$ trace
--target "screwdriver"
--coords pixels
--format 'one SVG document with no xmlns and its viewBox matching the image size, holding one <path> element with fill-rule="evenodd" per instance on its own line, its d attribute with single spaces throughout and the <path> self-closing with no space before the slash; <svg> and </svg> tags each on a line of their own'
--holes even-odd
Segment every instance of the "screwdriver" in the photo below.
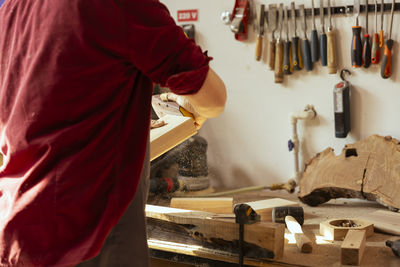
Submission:
<svg viewBox="0 0 400 267">
<path fill-rule="evenodd" d="M 381 0 L 381 29 L 379 33 L 379 47 L 382 48 L 384 44 L 384 32 L 383 28 L 384 18 L 384 0 Z"/>
<path fill-rule="evenodd" d="M 371 60 L 372 64 L 377 64 L 380 62 L 380 58 L 379 39 L 379 35 L 377 29 L 377 14 L 378 4 L 377 0 L 375 0 L 375 32 L 373 35 L 372 39 L 372 43 Z"/>
<path fill-rule="evenodd" d="M 305 67 L 306 71 L 311 71 L 313 68 L 313 64 L 311 58 L 311 53 L 309 39 L 308 41 L 306 30 L 307 32 L 306 22 L 305 11 L 303 3 L 302 5 L 299 5 L 300 9 L 300 17 L 301 17 L 303 21 L 301 25 L 304 33 L 304 38 L 302 41 L 302 51 L 304 62 Z"/>
<path fill-rule="evenodd" d="M 314 0 L 312 0 L 312 19 L 313 25 L 311 33 L 311 58 L 312 62 L 317 62 L 319 59 L 319 43 L 318 36 L 316 28 L 315 19 Z"/>
<path fill-rule="evenodd" d="M 325 32 L 324 13 L 323 0 L 320 0 L 320 11 L 321 29 L 322 29 L 320 37 L 320 48 L 321 62 L 322 66 L 327 66 L 327 36 Z"/>
<path fill-rule="evenodd" d="M 291 16 L 293 24 L 293 29 L 294 35 L 292 39 L 292 58 L 293 70 L 301 70 L 303 67 L 302 60 L 302 56 L 300 50 L 300 45 L 299 38 L 297 35 L 296 19 L 295 8 L 295 3 L 291 1 Z"/>
<path fill-rule="evenodd" d="M 283 17 L 283 4 L 280 4 L 279 9 L 279 16 L 278 20 L 279 26 L 279 36 L 276 43 L 275 62 L 275 83 L 282 83 L 283 81 L 283 43 L 282 39 Z"/>
<path fill-rule="evenodd" d="M 381 74 L 382 78 L 386 79 L 390 77 L 392 73 L 391 56 L 392 58 L 392 49 L 394 44 L 394 40 L 392 39 L 391 38 L 393 22 L 394 8 L 395 4 L 395 0 L 393 0 L 391 10 L 391 19 L 389 32 L 389 36 L 385 43 L 384 48 L 384 54 L 381 67 Z"/>
<path fill-rule="evenodd" d="M 284 42 L 284 50 L 283 69 L 283 73 L 287 75 L 292 73 L 291 54 L 291 43 L 289 37 L 289 29 L 288 14 L 288 10 L 286 6 L 285 8 L 284 19 L 286 27 L 286 42 Z"/>
<path fill-rule="evenodd" d="M 362 57 L 362 61 L 364 68 L 369 68 L 369 67 L 371 63 L 371 53 L 370 36 L 368 33 L 368 0 L 366 0 L 366 30 L 364 36 L 364 40 Z"/>
<path fill-rule="evenodd" d="M 352 31 L 353 35 L 352 42 L 352 48 L 351 52 L 352 66 L 355 68 L 361 67 L 362 63 L 362 50 L 361 35 L 360 37 L 361 32 L 361 28 L 358 23 L 358 20 L 360 12 L 360 2 L 359 0 L 355 0 L 354 3 L 353 11 L 356 15 L 356 26 L 352 26 Z"/>
<path fill-rule="evenodd" d="M 327 57 L 328 73 L 330 74 L 334 74 L 337 72 L 337 68 L 336 47 L 336 34 L 334 30 L 333 31 L 331 16 L 331 9 L 330 0 L 328 0 L 328 15 L 329 23 L 327 37 Z"/>
</svg>

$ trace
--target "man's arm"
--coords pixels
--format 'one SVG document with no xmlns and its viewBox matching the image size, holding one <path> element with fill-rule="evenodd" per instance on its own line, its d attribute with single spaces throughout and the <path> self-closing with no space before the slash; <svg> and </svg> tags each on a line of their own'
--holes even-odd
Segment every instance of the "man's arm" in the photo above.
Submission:
<svg viewBox="0 0 400 267">
<path fill-rule="evenodd" d="M 208 72 L 205 80 L 202 86 L 198 92 L 194 94 L 188 95 L 184 95 L 192 105 L 196 111 L 199 115 L 206 118 L 210 118 L 217 117 L 224 109 L 227 97 L 226 93 L 226 89 L 225 85 L 218 75 L 210 68 Z"/>
</svg>

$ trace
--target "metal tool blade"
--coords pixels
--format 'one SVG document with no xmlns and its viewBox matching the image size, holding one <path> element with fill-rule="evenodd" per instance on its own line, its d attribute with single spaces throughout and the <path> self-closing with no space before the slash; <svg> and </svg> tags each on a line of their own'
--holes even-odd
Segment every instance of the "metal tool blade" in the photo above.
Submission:
<svg viewBox="0 0 400 267">
<path fill-rule="evenodd" d="M 268 20 L 268 25 L 272 33 L 272 39 L 274 39 L 274 33 L 277 28 L 277 5 L 275 4 L 271 4 L 269 5 Z"/>
<path fill-rule="evenodd" d="M 259 32 L 260 36 L 263 36 L 264 34 L 265 15 L 265 6 L 263 3 L 260 8 L 259 21 Z"/>
<path fill-rule="evenodd" d="M 279 19 L 278 17 L 279 23 L 279 39 L 283 38 L 282 37 L 283 20 L 283 9 L 284 5 L 281 3 L 279 6 Z"/>
<path fill-rule="evenodd" d="M 381 0 L 381 30 L 383 30 L 384 16 L 384 0 Z"/>
<path fill-rule="evenodd" d="M 307 29 L 305 13 L 304 4 L 300 5 L 299 4 L 300 11 L 301 25 L 302 29 L 304 33 L 304 39 L 307 39 L 307 32 L 306 34 Z"/>
<path fill-rule="evenodd" d="M 391 19 L 390 26 L 389 35 L 389 39 L 391 39 L 392 30 L 393 22 L 394 10 L 395 4 L 395 0 L 393 0 L 391 8 Z"/>
<path fill-rule="evenodd" d="M 360 0 L 354 0 L 353 13 L 354 14 L 356 14 L 356 26 L 359 26 L 359 22 L 360 8 Z"/>
<path fill-rule="evenodd" d="M 366 0 L 366 32 L 364 33 L 368 34 L 368 0 Z"/>
<path fill-rule="evenodd" d="M 312 0 L 312 7 L 311 11 L 312 15 L 312 22 L 313 24 L 312 29 L 315 30 L 316 30 L 315 17 L 314 2 L 314 0 Z"/>
<path fill-rule="evenodd" d="M 324 9 L 323 0 L 320 0 L 320 18 L 322 33 L 325 33 L 325 29 L 324 14 Z"/>
<path fill-rule="evenodd" d="M 295 37 L 297 37 L 297 29 L 296 20 L 295 7 L 295 3 L 293 2 L 291 2 L 291 16 L 293 27 L 294 38 Z"/>
<path fill-rule="evenodd" d="M 284 23 L 286 27 L 286 41 L 289 42 L 289 29 L 288 14 L 288 10 L 287 6 L 285 6 L 284 19 Z"/>
<path fill-rule="evenodd" d="M 375 13 L 374 11 L 375 17 L 375 23 L 374 27 L 375 29 L 375 33 L 379 32 L 377 30 L 377 16 L 378 4 L 377 0 L 375 0 Z"/>
<path fill-rule="evenodd" d="M 331 9 L 330 0 L 328 0 L 328 17 L 329 23 L 328 30 L 329 32 L 332 31 L 332 23 L 331 16 L 332 18 L 331 13 Z M 358 24 L 358 18 L 357 20 L 357 26 Z"/>
</svg>

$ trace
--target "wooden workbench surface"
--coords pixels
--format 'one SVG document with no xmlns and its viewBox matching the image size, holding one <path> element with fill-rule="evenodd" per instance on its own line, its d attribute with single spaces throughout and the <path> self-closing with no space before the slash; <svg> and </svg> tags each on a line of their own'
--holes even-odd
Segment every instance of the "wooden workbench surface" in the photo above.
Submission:
<svg viewBox="0 0 400 267">
<path fill-rule="evenodd" d="M 315 239 L 319 236 L 319 223 L 329 219 L 340 218 L 345 218 L 354 219 L 376 210 L 386 208 L 376 203 L 361 200 L 345 199 L 339 199 L 330 201 L 317 207 L 310 207 L 301 203 L 299 204 L 304 208 L 305 216 L 303 230 L 307 236 L 314 241 L 314 247 L 311 254 L 303 254 L 299 252 L 295 243 L 290 242 L 285 238 L 284 256 L 276 261 L 271 262 L 264 260 L 256 260 L 246 259 L 244 264 L 258 266 L 342 266 L 340 261 L 341 253 L 340 247 L 343 241 L 329 241 L 324 240 L 320 241 Z M 192 238 L 183 233 L 175 224 L 150 219 L 148 222 L 148 236 L 149 246 L 151 249 L 204 258 L 235 263 L 237 262 L 237 256 L 234 252 L 234 247 L 224 250 L 223 245 L 219 246 L 215 246 Z M 400 238 L 398 237 L 381 233 L 376 233 L 371 237 L 367 238 L 364 255 L 361 262 L 361 266 L 400 266 L 400 258 L 395 257 L 390 249 L 384 245 L 386 240 L 395 240 Z M 246 202 L 277 197 L 284 198 L 290 200 L 297 201 L 297 195 L 283 192 L 265 191 L 238 194 L 233 196 L 235 203 Z M 166 199 L 158 198 L 149 198 L 148 204 L 168 206 L 170 202 Z"/>
</svg>

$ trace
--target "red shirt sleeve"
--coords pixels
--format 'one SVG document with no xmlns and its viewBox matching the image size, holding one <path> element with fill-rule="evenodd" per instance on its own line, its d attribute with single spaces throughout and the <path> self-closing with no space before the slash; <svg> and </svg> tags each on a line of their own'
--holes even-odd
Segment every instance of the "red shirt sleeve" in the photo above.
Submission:
<svg viewBox="0 0 400 267">
<path fill-rule="evenodd" d="M 208 63 L 211 59 L 191 40 L 186 37 L 181 27 L 177 26 L 166 7 L 157 0 L 147 0 L 135 1 L 123 0 L 125 6 L 123 10 L 126 21 L 127 46 L 129 58 L 135 66 L 153 81 L 162 85 L 170 88 L 172 92 L 179 94 L 192 94 L 197 92 L 203 84 L 209 69 Z"/>
</svg>

